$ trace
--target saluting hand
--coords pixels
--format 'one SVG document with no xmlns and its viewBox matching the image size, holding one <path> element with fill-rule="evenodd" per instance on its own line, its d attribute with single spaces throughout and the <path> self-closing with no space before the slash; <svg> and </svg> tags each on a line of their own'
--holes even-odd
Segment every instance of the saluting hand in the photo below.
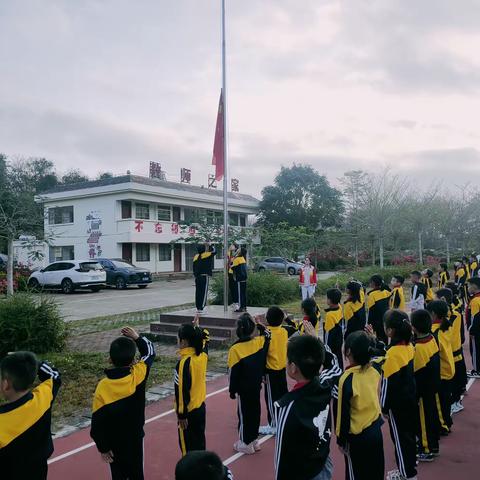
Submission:
<svg viewBox="0 0 480 480">
<path fill-rule="evenodd" d="M 134 340 L 136 340 L 139 338 L 139 334 L 131 327 L 127 326 L 123 328 L 122 329 L 121 331 L 122 335 L 123 335 L 130 338 Z"/>
<path fill-rule="evenodd" d="M 114 459 L 112 450 L 108 452 L 104 453 L 101 453 L 102 460 L 106 463 L 110 464 L 113 463 Z"/>
<path fill-rule="evenodd" d="M 317 337 L 317 332 L 316 334 L 315 328 L 310 321 L 306 320 L 303 320 L 304 331 L 306 335 L 311 335 L 309 336 Z"/>
</svg>

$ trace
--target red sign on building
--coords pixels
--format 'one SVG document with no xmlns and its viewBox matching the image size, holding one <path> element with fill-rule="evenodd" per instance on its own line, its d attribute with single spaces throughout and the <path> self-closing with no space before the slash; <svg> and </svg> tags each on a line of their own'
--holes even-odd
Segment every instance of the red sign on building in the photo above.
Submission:
<svg viewBox="0 0 480 480">
<path fill-rule="evenodd" d="M 137 232 L 141 232 L 143 230 L 143 226 L 144 222 L 141 220 L 135 220 L 135 229 Z"/>
</svg>

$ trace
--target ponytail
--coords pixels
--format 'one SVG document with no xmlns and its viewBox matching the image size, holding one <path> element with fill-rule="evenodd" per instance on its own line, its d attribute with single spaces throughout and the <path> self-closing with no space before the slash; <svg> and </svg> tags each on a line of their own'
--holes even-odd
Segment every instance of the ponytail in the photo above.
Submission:
<svg viewBox="0 0 480 480">
<path fill-rule="evenodd" d="M 386 283 L 384 281 L 382 276 L 378 274 L 374 274 L 370 279 L 370 283 L 371 283 L 376 287 L 374 288 L 383 291 L 387 290 L 390 291 L 390 289 Z"/>
<path fill-rule="evenodd" d="M 346 288 L 350 295 L 352 301 L 355 302 L 361 302 L 361 297 L 360 293 L 362 286 L 359 282 L 355 281 L 350 281 L 349 283 L 348 281 Z"/>
<path fill-rule="evenodd" d="M 393 330 L 394 334 L 392 340 L 395 341 L 402 341 L 410 344 L 412 337 L 412 327 L 408 315 L 404 312 L 400 310 L 389 310 L 384 314 L 384 319 L 385 327 Z"/>
<path fill-rule="evenodd" d="M 203 332 L 200 328 L 195 326 L 191 324 L 182 324 L 179 329 L 178 334 L 179 340 L 184 340 L 188 342 L 189 347 L 194 348 L 197 356 L 201 354 L 204 348 L 203 341 Z"/>
<path fill-rule="evenodd" d="M 239 340 L 246 340 L 250 338 L 253 333 L 255 329 L 255 323 L 252 318 L 250 314 L 244 312 L 238 319 L 237 321 L 236 334 Z"/>
<path fill-rule="evenodd" d="M 351 355 L 356 365 L 364 366 L 367 365 L 374 356 L 379 355 L 373 344 L 372 338 L 362 331 L 357 331 L 352 333 L 346 338 L 344 346 L 345 353 Z"/>
<path fill-rule="evenodd" d="M 311 324 L 315 327 L 316 327 L 318 320 L 318 316 L 319 310 L 317 304 L 313 298 L 308 298 L 303 301 L 302 302 L 301 307 L 305 314 L 308 318 Z"/>
</svg>

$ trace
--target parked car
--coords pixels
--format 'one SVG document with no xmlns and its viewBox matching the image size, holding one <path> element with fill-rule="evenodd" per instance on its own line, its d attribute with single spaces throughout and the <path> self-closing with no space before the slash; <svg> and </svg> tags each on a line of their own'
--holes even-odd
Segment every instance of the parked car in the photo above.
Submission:
<svg viewBox="0 0 480 480">
<path fill-rule="evenodd" d="M 101 258 L 97 260 L 102 266 L 106 272 L 107 278 L 107 285 L 114 286 L 118 289 L 125 289 L 129 285 L 136 285 L 141 289 L 146 288 L 152 281 L 152 277 L 150 271 L 147 269 L 137 267 L 122 259 L 105 259 Z"/>
<path fill-rule="evenodd" d="M 94 292 L 98 292 L 101 288 L 106 286 L 106 273 L 99 262 L 92 260 L 79 261 L 71 260 L 66 261 L 57 261 L 50 264 L 45 268 L 32 273 L 28 281 L 28 286 L 33 289 L 60 289 L 67 294 L 72 293 L 77 289 L 88 289 Z"/>
<path fill-rule="evenodd" d="M 282 272 L 286 272 L 290 275 L 296 275 L 300 274 L 300 270 L 303 268 L 303 264 L 289 260 L 285 258 L 279 257 L 270 257 L 266 258 L 257 264 L 256 269 L 259 272 L 268 270 Z"/>
</svg>

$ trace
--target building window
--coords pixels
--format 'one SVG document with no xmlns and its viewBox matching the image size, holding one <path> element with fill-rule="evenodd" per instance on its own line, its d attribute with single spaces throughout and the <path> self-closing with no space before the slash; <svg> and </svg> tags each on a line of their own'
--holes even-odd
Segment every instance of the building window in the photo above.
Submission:
<svg viewBox="0 0 480 480">
<path fill-rule="evenodd" d="M 229 213 L 229 225 L 232 226 L 238 226 L 239 224 L 239 215 L 236 213 Z"/>
<path fill-rule="evenodd" d="M 172 257 L 172 248 L 171 244 L 159 244 L 159 261 L 171 261 Z"/>
<path fill-rule="evenodd" d="M 130 201 L 121 201 L 121 218 L 124 219 L 131 219 L 132 217 L 132 202 Z"/>
<path fill-rule="evenodd" d="M 74 260 L 74 246 L 58 246 L 54 247 L 50 247 L 49 252 L 49 261 L 52 262 L 57 261 Z"/>
<path fill-rule="evenodd" d="M 224 258 L 224 251 L 222 245 L 215 245 L 216 251 L 217 252 L 215 258 L 219 260 L 225 259 Z"/>
<path fill-rule="evenodd" d="M 150 208 L 149 204 L 140 203 L 136 203 L 135 207 L 136 213 L 135 219 L 141 219 L 146 220 L 150 219 Z"/>
<path fill-rule="evenodd" d="M 242 227 L 246 227 L 246 215 L 239 215 L 240 225 Z"/>
<path fill-rule="evenodd" d="M 148 244 L 136 244 L 136 261 L 139 262 L 149 262 L 150 260 L 150 244 L 146 243 Z"/>
<path fill-rule="evenodd" d="M 48 209 L 48 219 L 50 225 L 65 224 L 74 223 L 74 219 L 73 206 L 67 206 L 65 207 L 53 207 Z"/>
<path fill-rule="evenodd" d="M 157 208 L 157 219 L 160 221 L 165 221 L 170 222 L 171 220 L 171 208 L 168 206 L 163 206 L 159 205 Z"/>
</svg>

